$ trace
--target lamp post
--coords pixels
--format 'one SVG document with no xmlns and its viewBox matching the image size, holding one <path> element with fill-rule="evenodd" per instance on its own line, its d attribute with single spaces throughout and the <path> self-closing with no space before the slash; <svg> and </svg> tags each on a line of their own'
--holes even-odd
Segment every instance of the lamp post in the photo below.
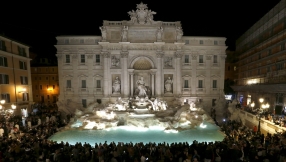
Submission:
<svg viewBox="0 0 286 162">
<path fill-rule="evenodd" d="M 1 104 L 0 107 L 0 112 L 2 116 L 2 112 L 3 112 L 5 107 L 2 105 L 5 104 L 5 100 L 1 100 L 0 103 Z"/>
<path fill-rule="evenodd" d="M 252 109 L 252 112 L 255 105 L 255 103 L 253 101 L 250 105 Z"/>
<path fill-rule="evenodd" d="M 260 132 L 260 126 L 261 128 L 260 124 L 261 118 L 262 112 L 261 114 L 260 108 L 258 114 L 259 116 L 258 129 L 259 134 Z M 261 105 L 261 108 L 263 108 L 264 104 L 263 106 L 264 99 L 262 98 L 260 98 L 259 101 Z"/>
</svg>

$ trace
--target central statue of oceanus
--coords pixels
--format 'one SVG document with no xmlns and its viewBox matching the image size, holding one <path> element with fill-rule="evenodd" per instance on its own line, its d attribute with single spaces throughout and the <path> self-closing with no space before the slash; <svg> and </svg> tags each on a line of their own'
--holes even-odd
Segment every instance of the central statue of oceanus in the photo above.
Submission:
<svg viewBox="0 0 286 162">
<path fill-rule="evenodd" d="M 157 14 L 156 13 L 156 12 L 149 10 L 148 9 L 147 5 L 142 3 L 142 2 L 139 4 L 137 4 L 137 10 L 135 11 L 133 10 L 128 12 L 129 15 L 131 20 L 130 21 L 134 23 L 143 24 L 152 24 L 154 22 L 153 19 L 153 15 Z"/>
</svg>

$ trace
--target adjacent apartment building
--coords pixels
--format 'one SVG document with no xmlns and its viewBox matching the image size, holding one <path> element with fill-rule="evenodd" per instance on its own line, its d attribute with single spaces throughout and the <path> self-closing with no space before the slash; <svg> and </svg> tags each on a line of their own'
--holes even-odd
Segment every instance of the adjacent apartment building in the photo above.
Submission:
<svg viewBox="0 0 286 162">
<path fill-rule="evenodd" d="M 21 113 L 25 115 L 30 108 L 33 102 L 32 90 L 31 83 L 30 60 L 29 55 L 29 48 L 28 46 L 18 42 L 2 36 L 0 36 L 0 88 L 1 100 L 6 101 L 1 103 L 2 108 L 1 110 L 2 112 L 11 109 L 11 105 L 16 106 L 15 114 L 21 115 Z"/>
<path fill-rule="evenodd" d="M 47 106 L 52 105 L 53 107 L 56 103 L 58 99 L 59 92 L 58 75 L 58 67 L 56 66 L 39 66 L 35 67 L 31 67 L 32 85 L 34 102 L 37 103 L 43 103 L 47 105 Z"/>
<path fill-rule="evenodd" d="M 286 39 L 286 0 L 282 0 L 273 8 L 257 22 L 239 38 L 236 43 L 236 51 L 239 56 L 238 67 L 238 76 L 237 85 L 232 87 L 237 93 L 237 99 L 244 105 L 248 105 L 254 108 L 263 108 L 263 106 L 268 104 L 270 110 L 277 113 L 281 113 L 281 109 L 285 107 L 286 103 L 286 53 L 285 49 Z"/>
</svg>

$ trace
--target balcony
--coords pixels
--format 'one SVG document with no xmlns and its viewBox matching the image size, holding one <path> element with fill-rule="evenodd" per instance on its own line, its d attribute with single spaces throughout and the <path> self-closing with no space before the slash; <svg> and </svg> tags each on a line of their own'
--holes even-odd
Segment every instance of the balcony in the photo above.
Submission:
<svg viewBox="0 0 286 162">
<path fill-rule="evenodd" d="M 182 93 L 185 94 L 191 94 L 191 88 L 182 88 Z"/>
<path fill-rule="evenodd" d="M 103 90 L 100 86 L 99 88 L 94 88 L 93 93 L 95 95 L 102 95 L 103 94 Z"/>
<path fill-rule="evenodd" d="M 73 88 L 65 88 L 65 94 L 73 94 L 74 92 Z"/>
<path fill-rule="evenodd" d="M 88 88 L 79 88 L 78 94 L 79 93 L 81 95 L 87 95 L 89 92 Z"/>
<path fill-rule="evenodd" d="M 205 93 L 205 88 L 197 88 L 196 91 L 196 93 Z"/>
</svg>

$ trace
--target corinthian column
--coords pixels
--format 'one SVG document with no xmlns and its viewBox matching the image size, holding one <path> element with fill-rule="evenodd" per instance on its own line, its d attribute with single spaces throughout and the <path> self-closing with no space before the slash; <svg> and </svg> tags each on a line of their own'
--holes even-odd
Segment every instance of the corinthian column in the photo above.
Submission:
<svg viewBox="0 0 286 162">
<path fill-rule="evenodd" d="M 162 59 L 164 55 L 164 52 L 162 51 L 158 51 L 156 52 L 157 60 L 157 65 L 156 80 L 156 96 L 160 97 L 162 94 L 162 75 L 163 77 L 162 70 Z"/>
<path fill-rule="evenodd" d="M 127 97 L 129 94 L 128 78 L 128 75 L 127 62 L 128 64 L 127 60 L 129 52 L 126 50 L 124 50 L 120 52 L 121 56 L 121 62 L 122 72 L 121 76 L 123 77 L 121 77 L 122 83 L 121 94 L 123 94 L 123 97 Z"/>
<path fill-rule="evenodd" d="M 181 66 L 182 66 L 181 64 L 182 60 L 181 62 L 182 55 L 183 55 L 181 50 L 177 50 L 179 51 L 176 51 L 174 55 L 176 59 L 175 62 L 176 60 L 175 73 L 176 71 L 175 77 L 176 75 L 176 95 L 180 95 L 182 90 L 182 83 L 181 79 L 182 81 Z"/>
<path fill-rule="evenodd" d="M 111 94 L 110 88 L 111 86 L 110 80 L 109 78 L 110 70 L 109 66 L 108 61 L 110 58 L 110 53 L 107 51 L 102 51 L 101 54 L 103 58 L 103 64 L 104 74 L 103 93 L 106 98 L 109 94 Z"/>
</svg>

